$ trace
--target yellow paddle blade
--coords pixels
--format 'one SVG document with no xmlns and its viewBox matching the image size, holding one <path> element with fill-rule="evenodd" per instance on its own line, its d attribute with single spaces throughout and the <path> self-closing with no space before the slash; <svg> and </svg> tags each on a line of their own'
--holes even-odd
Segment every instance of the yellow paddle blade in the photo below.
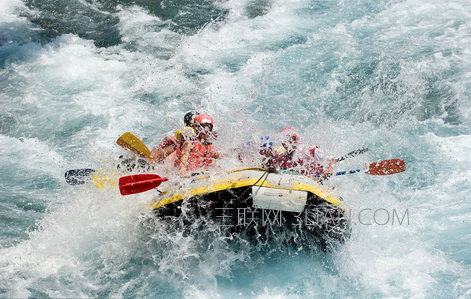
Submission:
<svg viewBox="0 0 471 299">
<path fill-rule="evenodd" d="M 122 147 L 131 151 L 139 156 L 143 158 L 147 158 L 152 159 L 150 150 L 147 148 L 145 144 L 134 135 L 129 132 L 127 132 L 121 136 L 117 141 L 117 144 Z"/>
</svg>

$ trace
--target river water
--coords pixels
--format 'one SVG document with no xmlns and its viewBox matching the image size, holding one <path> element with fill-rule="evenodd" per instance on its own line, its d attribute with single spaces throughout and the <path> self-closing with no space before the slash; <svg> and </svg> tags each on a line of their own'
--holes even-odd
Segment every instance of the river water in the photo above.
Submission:
<svg viewBox="0 0 471 299">
<path fill-rule="evenodd" d="M 228 1 L 144 0 L 2 0 L 0 9 L 0 298 L 76 298 L 80 297 L 169 298 L 471 298 L 471 169 L 471 34 L 471 3 L 463 0 L 346 1 L 278 0 Z M 404 173 L 387 176 L 371 176 L 364 173 L 334 177 L 326 183 L 345 201 L 352 223 L 352 236 L 344 245 L 325 253 L 313 245 L 253 247 L 243 242 L 228 242 L 220 235 L 208 231 L 202 236 L 188 236 L 162 229 L 147 208 L 152 199 L 147 193 L 122 197 L 116 187 L 97 190 L 90 184 L 69 187 L 63 178 L 66 170 L 78 168 L 113 170 L 118 156 L 125 152 L 114 143 L 121 134 L 130 130 L 151 148 L 181 123 L 185 111 L 196 110 L 213 115 L 219 138 L 216 145 L 225 151 L 259 136 L 274 135 L 285 126 L 295 127 L 303 143 L 320 145 L 327 154 L 337 157 L 359 148 L 368 147 L 368 153 L 337 163 L 337 171 L 353 169 L 378 160 L 402 158 L 408 166 Z M 233 168 L 237 162 L 227 158 L 220 161 L 220 167 Z"/>
</svg>

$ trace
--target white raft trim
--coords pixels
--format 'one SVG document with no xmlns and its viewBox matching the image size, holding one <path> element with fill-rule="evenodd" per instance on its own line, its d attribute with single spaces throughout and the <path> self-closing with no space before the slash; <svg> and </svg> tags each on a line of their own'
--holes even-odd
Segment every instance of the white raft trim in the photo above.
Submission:
<svg viewBox="0 0 471 299">
<path fill-rule="evenodd" d="M 291 190 L 253 186 L 252 189 L 253 207 L 263 209 L 276 210 L 290 212 L 296 212 L 300 213 L 303 211 L 307 201 L 308 193 L 309 192 L 296 190 Z"/>
</svg>

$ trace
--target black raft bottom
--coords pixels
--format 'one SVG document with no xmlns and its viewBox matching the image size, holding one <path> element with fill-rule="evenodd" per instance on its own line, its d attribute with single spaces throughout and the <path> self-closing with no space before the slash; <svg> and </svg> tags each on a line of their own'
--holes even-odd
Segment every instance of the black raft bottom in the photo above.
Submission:
<svg viewBox="0 0 471 299">
<path fill-rule="evenodd" d="M 345 215 L 344 210 L 327 202 L 314 194 L 308 193 L 307 203 L 302 213 L 253 208 L 252 186 L 244 187 L 216 192 L 193 197 L 186 200 L 172 203 L 154 210 L 157 217 L 168 220 L 176 226 L 189 227 L 197 220 L 202 220 L 207 225 L 211 225 L 224 231 L 228 237 L 243 233 L 253 241 L 266 242 L 270 236 L 281 237 L 285 242 L 297 244 L 314 239 L 324 244 L 332 240 L 343 243 L 350 237 L 351 229 L 349 222 Z"/>
</svg>

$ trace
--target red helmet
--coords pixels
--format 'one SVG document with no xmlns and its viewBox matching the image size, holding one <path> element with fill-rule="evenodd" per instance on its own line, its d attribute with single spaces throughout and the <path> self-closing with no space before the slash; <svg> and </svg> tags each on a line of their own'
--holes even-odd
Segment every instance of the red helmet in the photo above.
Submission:
<svg viewBox="0 0 471 299">
<path fill-rule="evenodd" d="M 213 125 L 213 121 L 212 117 L 206 114 L 200 114 L 196 116 L 194 120 L 196 123 L 203 124 L 209 124 Z"/>
<path fill-rule="evenodd" d="M 298 137 L 296 133 L 293 131 L 295 131 L 294 128 L 290 127 L 286 127 L 284 128 L 279 132 L 284 132 L 285 130 L 286 137 L 294 137 L 295 144 L 296 143 L 297 143 L 299 138 Z"/>
</svg>

